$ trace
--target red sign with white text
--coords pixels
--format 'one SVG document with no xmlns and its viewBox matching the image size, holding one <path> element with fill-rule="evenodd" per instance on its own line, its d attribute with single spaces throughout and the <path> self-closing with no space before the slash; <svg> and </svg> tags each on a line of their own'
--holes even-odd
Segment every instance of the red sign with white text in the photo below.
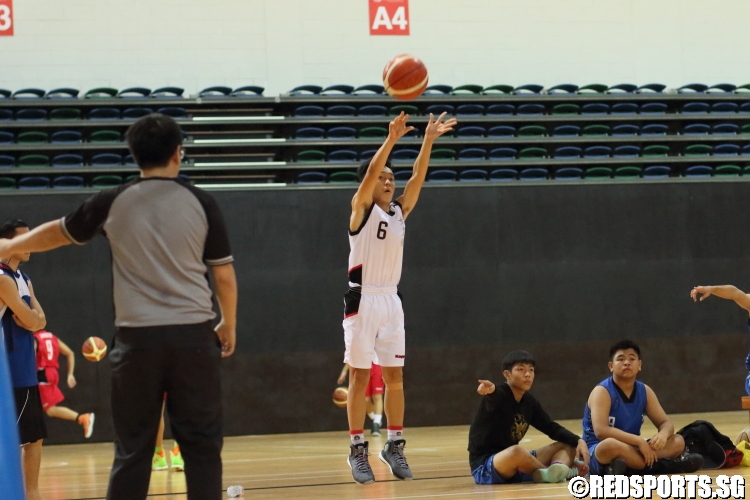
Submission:
<svg viewBox="0 0 750 500">
<path fill-rule="evenodd" d="M 0 0 L 0 36 L 11 36 L 14 34 L 13 17 L 13 9 L 12 0 Z"/>
<path fill-rule="evenodd" d="M 369 9 L 370 35 L 395 35 L 404 36 L 410 34 L 409 23 L 409 15 L 408 0 L 369 0 Z"/>
</svg>

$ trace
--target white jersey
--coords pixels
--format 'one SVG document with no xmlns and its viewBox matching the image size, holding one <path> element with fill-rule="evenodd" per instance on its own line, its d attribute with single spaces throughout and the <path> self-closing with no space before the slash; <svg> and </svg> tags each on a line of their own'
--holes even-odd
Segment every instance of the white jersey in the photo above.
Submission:
<svg viewBox="0 0 750 500">
<path fill-rule="evenodd" d="M 396 293 L 396 288 L 399 283 L 402 269 L 403 251 L 405 232 L 405 223 L 400 204 L 393 202 L 390 206 L 390 212 L 385 212 L 376 204 L 368 211 L 358 231 L 349 231 L 350 250 L 349 263 L 349 287 L 362 287 L 362 294 L 379 293 Z"/>
</svg>

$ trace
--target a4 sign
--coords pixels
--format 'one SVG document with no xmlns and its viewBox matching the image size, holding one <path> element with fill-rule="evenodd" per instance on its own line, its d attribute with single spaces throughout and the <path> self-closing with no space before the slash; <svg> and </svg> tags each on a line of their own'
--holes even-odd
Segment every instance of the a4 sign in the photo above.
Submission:
<svg viewBox="0 0 750 500">
<path fill-rule="evenodd" d="M 398 35 L 402 36 L 410 34 L 409 25 L 409 11 L 408 0 L 369 0 L 369 9 L 370 31 L 370 35 Z"/>
</svg>

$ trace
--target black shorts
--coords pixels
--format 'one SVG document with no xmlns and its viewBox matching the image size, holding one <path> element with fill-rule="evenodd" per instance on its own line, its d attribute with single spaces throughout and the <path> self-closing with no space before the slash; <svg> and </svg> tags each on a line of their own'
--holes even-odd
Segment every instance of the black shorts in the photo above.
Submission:
<svg viewBox="0 0 750 500">
<path fill-rule="evenodd" d="M 21 445 L 30 444 L 47 437 L 47 432 L 44 412 L 42 406 L 39 388 L 35 386 L 16 388 L 13 389 L 16 408 L 17 422 Z"/>
</svg>

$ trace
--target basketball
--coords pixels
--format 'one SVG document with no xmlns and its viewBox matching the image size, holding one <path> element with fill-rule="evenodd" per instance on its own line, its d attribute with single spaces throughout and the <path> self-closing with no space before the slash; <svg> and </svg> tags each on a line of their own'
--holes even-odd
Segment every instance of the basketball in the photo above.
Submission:
<svg viewBox="0 0 750 500">
<path fill-rule="evenodd" d="M 346 407 L 348 398 L 348 389 L 344 387 L 337 387 L 334 391 L 332 397 L 333 402 L 337 407 L 344 408 Z"/>
<path fill-rule="evenodd" d="M 424 92 L 427 87 L 429 78 L 427 69 L 421 60 L 411 55 L 406 54 L 397 56 L 388 62 L 383 71 L 383 84 L 387 93 L 397 99 L 406 101 L 414 99 L 418 97 Z"/>
<path fill-rule="evenodd" d="M 739 445 L 742 441 L 750 442 L 750 427 L 747 427 L 741 431 L 735 439 L 734 442 L 735 445 Z"/>
<path fill-rule="evenodd" d="M 83 355 L 88 361 L 97 362 L 105 357 L 107 350 L 107 345 L 101 338 L 91 336 L 83 343 L 82 350 Z"/>
</svg>

